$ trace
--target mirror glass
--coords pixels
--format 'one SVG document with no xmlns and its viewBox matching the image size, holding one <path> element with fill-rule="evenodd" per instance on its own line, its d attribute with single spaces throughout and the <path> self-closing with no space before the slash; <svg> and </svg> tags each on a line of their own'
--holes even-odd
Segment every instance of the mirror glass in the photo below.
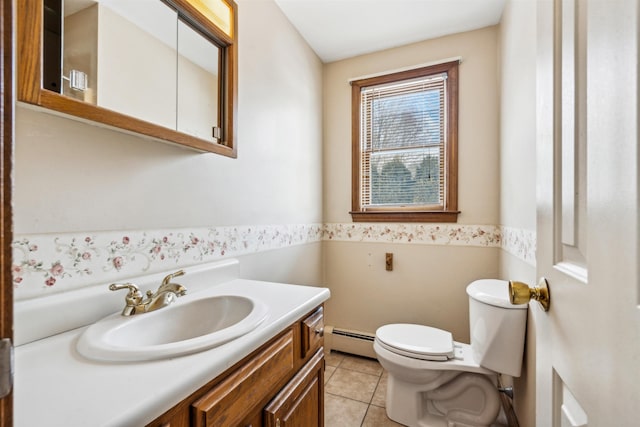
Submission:
<svg viewBox="0 0 640 427">
<path fill-rule="evenodd" d="M 177 130 L 194 136 L 214 142 L 218 142 L 221 135 L 219 112 L 221 110 L 219 104 L 220 70 L 221 54 L 222 50 L 203 35 L 180 19 L 178 23 L 177 99 Z"/>
<path fill-rule="evenodd" d="M 221 135 L 220 64 L 223 50 L 211 40 L 181 19 L 177 11 L 160 0 L 45 0 L 45 47 L 43 79 L 44 88 L 95 105 L 212 142 L 218 142 Z M 62 9 L 58 12 L 64 16 L 60 30 L 61 59 L 56 62 L 55 43 L 56 34 L 48 30 L 47 17 L 56 6 Z M 47 50 L 54 50 L 53 54 L 46 55 Z"/>
</svg>

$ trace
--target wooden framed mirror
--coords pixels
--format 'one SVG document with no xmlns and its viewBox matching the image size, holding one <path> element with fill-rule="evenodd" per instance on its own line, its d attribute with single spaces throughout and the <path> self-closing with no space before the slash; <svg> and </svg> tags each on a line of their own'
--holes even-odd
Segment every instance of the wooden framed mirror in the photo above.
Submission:
<svg viewBox="0 0 640 427">
<path fill-rule="evenodd" d="M 128 0 L 21 0 L 17 5 L 17 101 L 41 107 L 66 115 L 198 150 L 236 158 L 237 54 L 237 6 L 233 0 L 147 0 L 135 2 Z"/>
</svg>

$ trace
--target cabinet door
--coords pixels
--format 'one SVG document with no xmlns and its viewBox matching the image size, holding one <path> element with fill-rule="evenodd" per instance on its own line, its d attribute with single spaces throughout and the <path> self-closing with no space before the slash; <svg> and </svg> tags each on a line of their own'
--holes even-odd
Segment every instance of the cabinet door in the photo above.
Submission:
<svg viewBox="0 0 640 427">
<path fill-rule="evenodd" d="M 264 419 L 266 427 L 324 427 L 324 349 L 321 347 L 309 361 L 269 404 L 265 409 L 265 415 Z"/>
<path fill-rule="evenodd" d="M 324 339 L 324 326 L 323 307 L 321 306 L 316 309 L 315 311 L 302 321 L 302 343 L 301 347 L 302 351 L 302 357 L 305 358 L 310 354 L 311 354 L 318 348 L 323 345 Z"/>
<path fill-rule="evenodd" d="M 293 368 L 293 334 L 291 329 L 241 367 L 197 401 L 193 403 L 192 408 L 194 427 L 216 427 L 239 426 L 246 417 L 274 392 L 274 387 L 290 373 Z"/>
<path fill-rule="evenodd" d="M 258 411 L 253 415 L 244 420 L 240 425 L 242 427 L 261 427 L 263 426 L 262 419 L 262 410 Z"/>
</svg>

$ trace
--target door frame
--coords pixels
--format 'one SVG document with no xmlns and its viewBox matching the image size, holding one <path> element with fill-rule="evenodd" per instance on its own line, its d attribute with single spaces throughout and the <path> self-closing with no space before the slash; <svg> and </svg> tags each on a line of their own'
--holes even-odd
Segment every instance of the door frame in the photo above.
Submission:
<svg viewBox="0 0 640 427">
<path fill-rule="evenodd" d="M 2 0 L 0 4 L 0 26 L 2 35 L 0 39 L 0 71 L 1 75 L 0 86 L 0 118 L 1 122 L 0 143 L 0 305 L 0 338 L 9 338 L 13 341 L 13 294 L 12 271 L 12 255 L 11 244 L 13 236 L 12 205 L 12 182 L 14 118 L 13 42 L 13 0 Z M 11 427 L 13 423 L 13 390 L 9 395 L 0 400 L 0 427 Z"/>
</svg>

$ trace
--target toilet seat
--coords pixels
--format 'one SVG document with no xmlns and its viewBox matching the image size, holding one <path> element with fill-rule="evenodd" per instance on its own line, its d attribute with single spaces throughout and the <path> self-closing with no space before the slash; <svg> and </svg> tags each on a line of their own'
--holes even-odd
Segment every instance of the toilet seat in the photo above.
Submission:
<svg viewBox="0 0 640 427">
<path fill-rule="evenodd" d="M 408 324 L 390 324 L 380 327 L 376 332 L 376 338 L 379 345 L 391 352 L 416 359 L 435 361 L 445 361 L 454 358 L 454 344 L 452 334 L 447 331 L 432 327 L 422 325 Z"/>
</svg>

